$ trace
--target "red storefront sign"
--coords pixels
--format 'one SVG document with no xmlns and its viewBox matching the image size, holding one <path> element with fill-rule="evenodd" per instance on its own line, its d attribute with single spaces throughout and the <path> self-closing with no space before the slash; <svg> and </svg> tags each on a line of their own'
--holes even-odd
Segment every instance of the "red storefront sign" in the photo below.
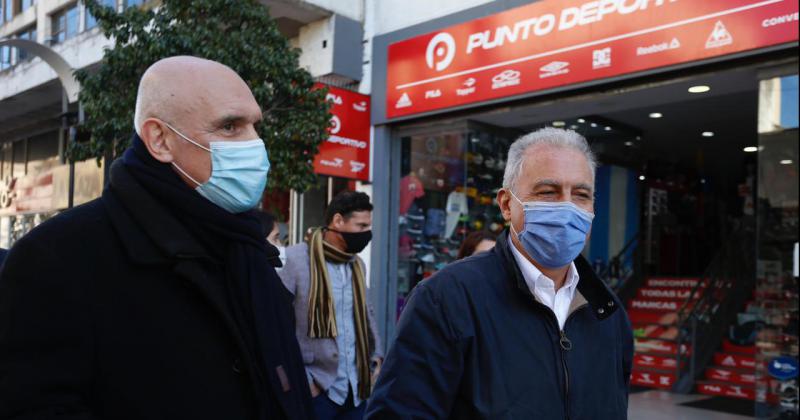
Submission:
<svg viewBox="0 0 800 420">
<path fill-rule="evenodd" d="M 798 1 L 792 0 L 545 0 L 392 44 L 388 50 L 387 117 L 391 118 L 500 98 L 582 82 L 616 76 L 786 43 L 798 40 Z"/>
<path fill-rule="evenodd" d="M 370 135 L 370 100 L 369 96 L 330 86 L 326 86 L 328 90 L 327 99 L 331 103 L 332 123 L 330 130 L 330 137 L 320 145 L 319 151 L 314 160 L 315 173 L 320 174 L 369 181 L 370 171 L 369 165 L 371 140 Z"/>
</svg>

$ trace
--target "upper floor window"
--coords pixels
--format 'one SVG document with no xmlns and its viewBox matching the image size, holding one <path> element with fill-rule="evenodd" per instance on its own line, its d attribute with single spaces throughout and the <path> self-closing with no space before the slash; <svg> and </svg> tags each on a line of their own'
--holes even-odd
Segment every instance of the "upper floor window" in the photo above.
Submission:
<svg viewBox="0 0 800 420">
<path fill-rule="evenodd" d="M 97 26 L 97 22 L 94 16 L 90 13 L 88 9 L 86 9 L 85 14 L 86 18 L 86 22 L 85 29 L 88 30 Z M 117 10 L 117 0 L 98 0 L 97 2 L 101 5 L 107 7 Z"/>
<path fill-rule="evenodd" d="M 0 70 L 4 70 L 12 66 L 12 54 L 13 50 L 12 47 L 6 46 L 0 46 Z"/>
<path fill-rule="evenodd" d="M 79 16 L 79 12 L 77 4 L 74 4 L 52 15 L 52 28 L 51 39 L 53 44 L 60 43 L 75 36 L 78 32 Z"/>
<path fill-rule="evenodd" d="M 21 12 L 29 8 L 35 4 L 35 0 L 17 0 L 19 7 L 19 12 Z"/>
<path fill-rule="evenodd" d="M 16 0 L 0 0 L 3 4 L 3 12 L 4 20 L 7 22 L 11 21 L 15 15 L 15 4 L 14 4 Z"/>
<path fill-rule="evenodd" d="M 37 33 L 35 25 L 31 27 L 20 32 L 15 36 L 18 38 L 25 39 L 35 41 L 37 40 Z M 22 49 L 17 49 L 17 58 L 16 63 L 18 63 L 29 58 L 30 54 L 26 51 Z"/>
</svg>

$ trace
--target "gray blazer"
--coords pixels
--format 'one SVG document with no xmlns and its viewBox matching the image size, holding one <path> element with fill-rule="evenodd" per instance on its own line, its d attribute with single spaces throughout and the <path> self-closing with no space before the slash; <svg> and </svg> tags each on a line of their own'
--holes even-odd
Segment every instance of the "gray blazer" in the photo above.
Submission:
<svg viewBox="0 0 800 420">
<path fill-rule="evenodd" d="M 313 339 L 308 337 L 308 320 L 310 277 L 310 261 L 307 243 L 302 243 L 286 248 L 286 262 L 279 274 L 285 286 L 294 296 L 296 334 L 306 369 L 321 388 L 326 392 L 336 379 L 338 364 L 338 348 L 335 338 L 317 338 Z M 372 307 L 369 303 L 369 292 L 367 294 L 369 332 L 368 343 L 372 353 L 372 357 L 383 357 L 383 351 Z M 358 263 L 363 267 L 363 262 L 357 258 Z"/>
</svg>

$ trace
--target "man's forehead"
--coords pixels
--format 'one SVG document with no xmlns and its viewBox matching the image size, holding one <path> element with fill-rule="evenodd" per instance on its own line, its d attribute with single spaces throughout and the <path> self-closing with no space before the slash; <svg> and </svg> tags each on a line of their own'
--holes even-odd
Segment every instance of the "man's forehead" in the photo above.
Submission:
<svg viewBox="0 0 800 420">
<path fill-rule="evenodd" d="M 536 145 L 527 150 L 523 162 L 523 178 L 532 184 L 548 181 L 545 183 L 572 184 L 593 184 L 592 173 L 586 156 L 581 152 L 572 148 L 548 145 Z"/>
<path fill-rule="evenodd" d="M 204 119 L 215 121 L 221 120 L 241 118 L 253 121 L 260 120 L 262 115 L 260 108 L 247 87 L 236 89 L 221 89 L 218 85 L 204 90 L 197 98 L 199 107 L 203 109 Z"/>
<path fill-rule="evenodd" d="M 355 221 L 358 222 L 362 222 L 371 220 L 371 213 L 373 212 L 366 210 L 362 210 L 364 211 L 355 211 L 350 214 L 350 219 Z"/>
</svg>

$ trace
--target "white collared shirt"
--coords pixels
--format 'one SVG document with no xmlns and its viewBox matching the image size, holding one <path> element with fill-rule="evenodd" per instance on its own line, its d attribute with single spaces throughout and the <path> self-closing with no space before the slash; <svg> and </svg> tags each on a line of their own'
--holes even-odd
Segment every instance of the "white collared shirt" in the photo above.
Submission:
<svg viewBox="0 0 800 420">
<path fill-rule="evenodd" d="M 514 244 L 510 235 L 507 240 L 528 287 L 537 300 L 552 310 L 555 315 L 559 325 L 559 329 L 563 331 L 566 320 L 568 316 L 570 307 L 576 291 L 579 280 L 579 275 L 574 264 L 571 262 L 564 285 L 556 292 L 554 281 L 546 276 L 520 252 Z"/>
</svg>

